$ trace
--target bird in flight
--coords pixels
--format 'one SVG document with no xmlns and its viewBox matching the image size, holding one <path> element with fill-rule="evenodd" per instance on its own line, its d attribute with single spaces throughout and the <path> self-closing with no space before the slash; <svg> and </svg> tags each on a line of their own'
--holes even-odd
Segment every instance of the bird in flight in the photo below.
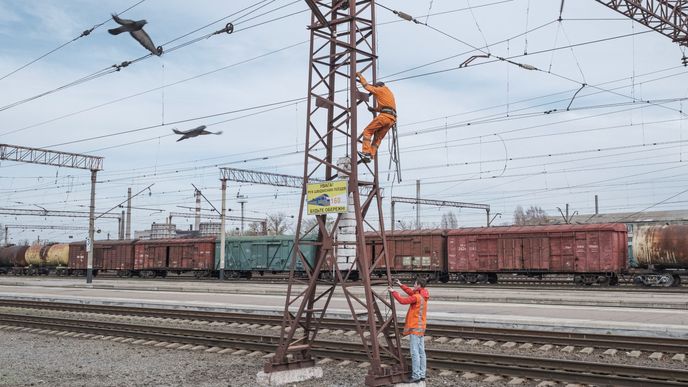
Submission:
<svg viewBox="0 0 688 387">
<path fill-rule="evenodd" d="M 175 134 L 181 135 L 183 136 L 176 141 L 178 142 L 190 138 L 196 137 L 202 135 L 207 135 L 212 134 L 217 135 L 221 135 L 222 131 L 217 132 L 213 132 L 207 131 L 205 124 L 192 129 L 184 131 L 181 131 L 177 129 L 172 129 Z"/>
<path fill-rule="evenodd" d="M 129 32 L 132 37 L 139 42 L 142 46 L 150 51 L 154 55 L 159 56 L 164 52 L 161 46 L 156 47 L 148 34 L 143 30 L 143 26 L 148 22 L 145 20 L 139 20 L 137 21 L 119 18 L 116 14 L 112 14 L 113 20 L 121 26 L 107 31 L 114 36 L 124 32 Z"/>
</svg>

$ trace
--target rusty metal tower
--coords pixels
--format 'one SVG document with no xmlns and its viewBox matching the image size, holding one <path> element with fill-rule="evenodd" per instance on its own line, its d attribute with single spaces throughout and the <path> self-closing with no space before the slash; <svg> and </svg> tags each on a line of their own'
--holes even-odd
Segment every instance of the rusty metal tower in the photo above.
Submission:
<svg viewBox="0 0 688 387">
<path fill-rule="evenodd" d="M 315 366 L 312 351 L 319 328 L 337 288 L 341 288 L 351 313 L 352 326 L 356 328 L 371 365 L 364 382 L 369 386 L 387 385 L 403 381 L 406 370 L 402 354 L 394 304 L 390 301 L 386 289 L 374 290 L 373 285 L 392 285 L 385 249 L 377 256 L 370 256 L 366 247 L 364 229 L 377 231 L 386 247 L 381 194 L 378 178 L 378 162 L 359 165 L 360 124 L 367 124 L 369 116 L 359 120 L 359 112 L 369 95 L 358 90 L 354 73 L 358 71 L 374 82 L 376 78 L 376 34 L 374 0 L 305 0 L 312 11 L 310 30 L 310 49 L 307 127 L 303 184 L 294 256 L 286 298 L 279 346 L 274 356 L 265 364 L 265 374 Z M 306 231 L 308 216 L 304 214 L 308 182 L 347 181 L 348 213 L 312 215 L 318 222 Z M 318 253 L 314 265 L 309 263 L 299 248 L 308 244 L 316 244 Z M 298 258 L 306 269 L 306 279 L 296 278 L 293 267 Z M 343 238 L 339 234 L 347 221 L 355 230 L 355 237 Z M 335 259 L 345 250 L 354 252 L 350 263 L 343 264 Z M 301 241 L 302 236 L 317 228 L 318 242 Z M 371 280 L 372 271 L 383 271 L 387 275 L 376 281 Z M 359 178 L 359 173 L 366 176 L 365 180 Z"/>
<path fill-rule="evenodd" d="M 688 0 L 595 0 L 598 2 L 670 38 L 675 42 L 688 47 Z"/>
</svg>

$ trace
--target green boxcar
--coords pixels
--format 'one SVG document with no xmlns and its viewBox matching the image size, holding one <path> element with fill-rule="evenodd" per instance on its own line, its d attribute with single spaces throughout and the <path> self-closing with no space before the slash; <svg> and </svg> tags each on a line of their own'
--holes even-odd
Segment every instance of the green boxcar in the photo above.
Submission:
<svg viewBox="0 0 688 387">
<path fill-rule="evenodd" d="M 260 272 L 287 272 L 290 268 L 290 261 L 294 244 L 294 236 L 282 235 L 280 236 L 227 236 L 225 246 L 225 271 L 237 273 Z M 314 263 L 316 246 L 302 244 L 302 251 L 310 263 Z M 219 239 L 216 243 L 215 268 L 219 271 L 220 261 L 220 244 Z M 303 271 L 303 266 L 301 262 L 297 261 L 296 271 Z M 316 239 L 307 239 L 311 242 Z"/>
</svg>

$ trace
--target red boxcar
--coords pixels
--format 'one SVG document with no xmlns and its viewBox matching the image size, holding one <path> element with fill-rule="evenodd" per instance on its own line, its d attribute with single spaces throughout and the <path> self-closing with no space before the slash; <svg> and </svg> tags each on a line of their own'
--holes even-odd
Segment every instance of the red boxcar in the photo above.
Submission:
<svg viewBox="0 0 688 387">
<path fill-rule="evenodd" d="M 386 235 L 388 246 L 388 254 L 391 265 L 390 270 L 397 272 L 412 272 L 443 273 L 447 271 L 446 262 L 446 230 L 440 229 L 387 231 Z M 376 258 L 381 251 L 383 241 L 374 233 L 366 233 L 366 242 L 369 252 Z"/>
<path fill-rule="evenodd" d="M 486 280 L 492 282 L 496 281 L 498 273 L 520 273 L 534 275 L 559 273 L 564 274 L 578 274 L 574 277 L 577 282 L 617 282 L 616 273 L 625 271 L 627 266 L 627 230 L 624 224 L 594 224 L 590 225 L 564 225 L 476 228 L 449 230 L 447 240 L 448 270 L 452 277 L 461 276 L 470 282 Z"/>
<path fill-rule="evenodd" d="M 93 269 L 98 271 L 107 270 L 117 271 L 118 275 L 123 276 L 129 276 L 132 272 L 134 265 L 134 246 L 135 240 L 104 240 L 94 242 Z M 69 251 L 69 266 L 70 270 L 87 270 L 87 255 L 85 242 L 75 242 L 70 244 Z"/>
<path fill-rule="evenodd" d="M 140 271 L 143 276 L 167 275 L 168 270 L 179 273 L 189 271 L 202 272 L 206 273 L 214 269 L 215 237 L 207 238 L 179 239 L 141 240 L 135 243 L 135 249 L 134 270 Z"/>
</svg>

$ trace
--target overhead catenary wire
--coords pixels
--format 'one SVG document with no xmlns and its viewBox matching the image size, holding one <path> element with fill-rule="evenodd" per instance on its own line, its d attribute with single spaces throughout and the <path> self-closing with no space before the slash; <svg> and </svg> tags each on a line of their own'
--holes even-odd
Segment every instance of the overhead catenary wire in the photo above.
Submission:
<svg viewBox="0 0 688 387">
<path fill-rule="evenodd" d="M 70 44 L 82 38 L 90 35 L 94 31 L 98 28 L 112 20 L 109 16 L 108 18 L 101 22 L 85 30 L 78 36 L 64 43 L 17 68 L 4 75 L 0 77 L 0 81 L 1 81 L 24 69 L 46 57 L 56 52 Z M 132 9 L 137 6 L 144 2 L 146 0 L 140 0 L 127 8 L 119 12 L 118 14 L 121 15 Z"/>
<path fill-rule="evenodd" d="M 16 107 L 46 96 L 96 79 L 122 70 L 136 63 L 155 56 L 152 52 L 132 60 L 127 60 L 104 68 L 81 78 L 58 87 L 18 101 L 0 107 L 0 112 Z M 169 48 L 164 48 L 165 46 L 179 39 L 174 39 L 160 46 L 164 49 L 163 53 L 169 53 L 194 44 L 209 38 L 223 33 L 232 34 L 234 31 L 234 25 L 231 23 L 227 23 L 224 28 L 212 32 L 190 40 L 181 43 Z M 244 30 L 268 23 L 282 18 L 277 18 L 271 21 L 263 22 L 244 29 Z M 277 0 L 270 0 L 269 4 Z M 205 26 L 196 30 L 207 28 Z M 274 10 L 266 13 L 274 12 Z M 260 3 L 267 1 L 263 0 Z"/>
</svg>

